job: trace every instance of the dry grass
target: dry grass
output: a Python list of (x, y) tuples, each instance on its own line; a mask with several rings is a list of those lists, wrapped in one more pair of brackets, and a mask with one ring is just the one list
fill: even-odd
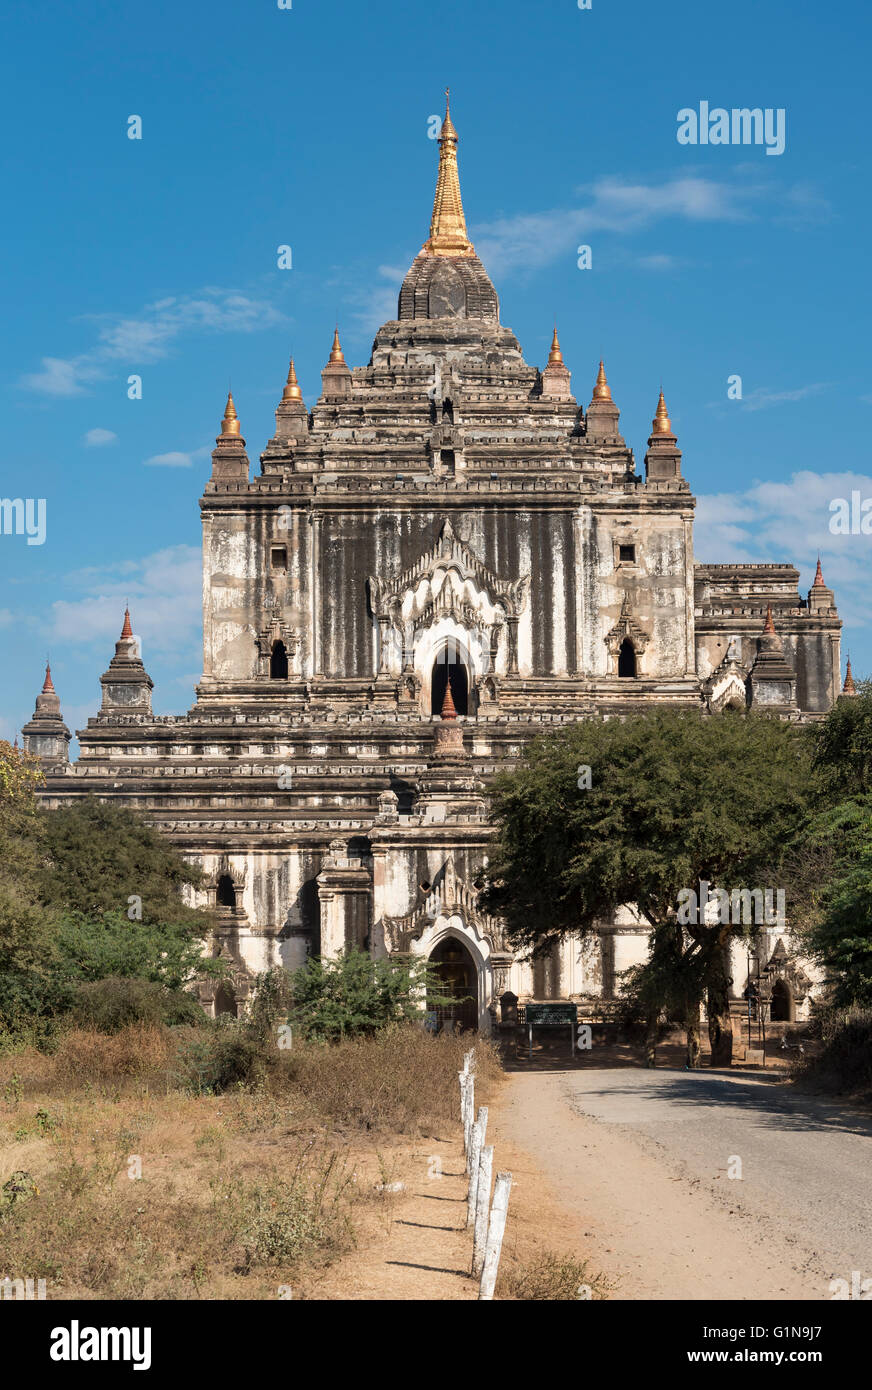
[(586, 1301), (605, 1298), (608, 1291), (608, 1284), (603, 1276), (592, 1271), (588, 1261), (582, 1261), (548, 1250), (523, 1263), (503, 1263), (495, 1292), (499, 1298), (523, 1301)]
[[(375, 1238), (388, 1200), (375, 1194), (389, 1172), (398, 1136), (418, 1136), (457, 1120), (457, 1072), (471, 1040), (429, 1036), (411, 1027), (333, 1046), (309, 1046), (263, 1056), (251, 1084), (234, 1084), (220, 1094), (194, 1094), (180, 1072), (178, 1055), (189, 1039), (188, 1031), (132, 1025), (111, 1036), (76, 1029), (63, 1036), (51, 1057), (29, 1049), (0, 1058), (0, 1189), (15, 1175), (12, 1200), (0, 1200), (0, 1276), (46, 1278), (49, 1299), (252, 1299), (305, 1296), (318, 1272), (359, 1241)], [(484, 1101), (499, 1072), (495, 1053), (478, 1042), (479, 1093)]]

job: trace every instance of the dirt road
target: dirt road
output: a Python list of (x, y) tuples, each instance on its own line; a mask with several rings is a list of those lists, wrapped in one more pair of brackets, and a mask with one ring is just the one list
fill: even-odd
[(536, 1231), (539, 1243), (585, 1258), (610, 1281), (612, 1299), (832, 1299), (831, 1278), (872, 1277), (872, 1122), (843, 1108), (800, 1095), (776, 1079), (747, 1072), (732, 1075), (667, 1069), (598, 1068), (564, 1071), (554, 1068), (510, 1075), (491, 1112), (492, 1141), (499, 1145), (500, 1164), (516, 1174), (512, 1197), (516, 1225)]

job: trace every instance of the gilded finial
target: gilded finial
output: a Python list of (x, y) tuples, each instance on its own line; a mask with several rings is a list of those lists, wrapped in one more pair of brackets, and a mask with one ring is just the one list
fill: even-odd
[(42, 690), (42, 694), (52, 693), (56, 693), (52, 680), (49, 662), (47, 660), (44, 684)]
[(240, 425), (232, 396), (232, 392), (229, 392), (224, 417), (222, 420), (222, 435), (240, 436)]
[(599, 364), (599, 368), (593, 393), (593, 400), (611, 400), (611, 394), (605, 373), (603, 360), (601, 359)]
[(446, 89), (446, 112), (439, 135), (439, 163), (430, 232), (430, 236), (423, 249), (426, 254), (452, 256), (473, 256), (474, 250), (467, 234), (460, 190), (457, 157), (458, 136), (451, 120), (448, 89)]
[(663, 392), (661, 388), (655, 417), (652, 423), (652, 433), (655, 435), (672, 435), (671, 423), (668, 414)]
[(286, 385), (283, 391), (282, 401), (298, 400), (302, 400), (302, 394), (295, 371), (294, 359), (291, 357)]
[(548, 365), (563, 365), (563, 357), (558, 338), (557, 328), (555, 323), (552, 341), (548, 359)]
[(765, 625), (763, 630), (764, 634), (772, 635), (776, 635), (776, 631), (773, 619), (771, 603), (767, 607), (767, 613)]
[(126, 607), (125, 610), (123, 626), (120, 640), (131, 639), (133, 636), (129, 612), (129, 608)]
[(815, 577), (813, 583), (813, 587), (826, 587), (822, 571), (820, 556), (818, 554), (817, 561), (817, 565)]
[(330, 363), (336, 363), (345, 364), (344, 354), (341, 347), (338, 330), (338, 326), (336, 326), (334, 332), (334, 337), (329, 359)]

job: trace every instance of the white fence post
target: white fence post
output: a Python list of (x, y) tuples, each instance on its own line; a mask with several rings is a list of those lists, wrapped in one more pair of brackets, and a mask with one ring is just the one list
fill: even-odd
[(512, 1174), (508, 1172), (499, 1172), (496, 1177), (479, 1292), (479, 1300), (492, 1300), (496, 1283), (503, 1237), (506, 1223), (509, 1198), (512, 1181)]
[(481, 1149), (475, 1207), (473, 1261), (472, 1274), (476, 1277), (480, 1276), (484, 1261), (487, 1233), (494, 1150), (493, 1146), (485, 1146)]
[(466, 1103), (466, 1110), (464, 1122), (464, 1147), (466, 1158), (466, 1170), (469, 1175), (471, 1171), (470, 1155), (475, 1114), (474, 1089), (474, 1077), (470, 1072), (465, 1079)]
[(479, 1107), (478, 1116), (473, 1128), (470, 1149), (470, 1169), (468, 1189), (468, 1204), (467, 1225), (473, 1225), (475, 1214), (476, 1195), (479, 1175), (479, 1161), (486, 1133), (488, 1111), (487, 1107)]

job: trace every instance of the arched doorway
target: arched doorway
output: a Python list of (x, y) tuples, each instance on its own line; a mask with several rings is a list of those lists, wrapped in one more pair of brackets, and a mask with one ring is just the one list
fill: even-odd
[(449, 642), (438, 654), (432, 670), (431, 687), (431, 713), (437, 716), (441, 713), (449, 677), (451, 682), (452, 697), (457, 714), (466, 716), (469, 712), (469, 687), (468, 670), (462, 650), (456, 643)]
[(462, 941), (453, 936), (448, 936), (436, 946), (429, 959), (437, 978), (436, 987), (439, 994), (450, 998), (450, 1004), (428, 1005), (428, 1009), (436, 1014), (438, 1029), (476, 1029), (478, 1025), (478, 971), (473, 957)]
[(278, 640), (273, 643), (270, 661), (270, 679), (288, 679), (288, 662), (287, 649), (282, 641)]
[(236, 908), (237, 904), (235, 888), (232, 879), (229, 874), (224, 874), (219, 877), (217, 886), (216, 901), (218, 906), (232, 908)]
[(216, 990), (214, 1000), (214, 1014), (216, 1018), (222, 1016), (237, 1017), (237, 1004), (232, 984), (226, 981), (221, 981)]
[(794, 1002), (790, 985), (784, 979), (778, 978), (773, 982), (770, 1012), (770, 1019), (774, 1022), (795, 1022)]
[(618, 676), (624, 678), (633, 678), (637, 675), (636, 666), (636, 656), (632, 643), (629, 638), (625, 638), (621, 645), (618, 660)]

